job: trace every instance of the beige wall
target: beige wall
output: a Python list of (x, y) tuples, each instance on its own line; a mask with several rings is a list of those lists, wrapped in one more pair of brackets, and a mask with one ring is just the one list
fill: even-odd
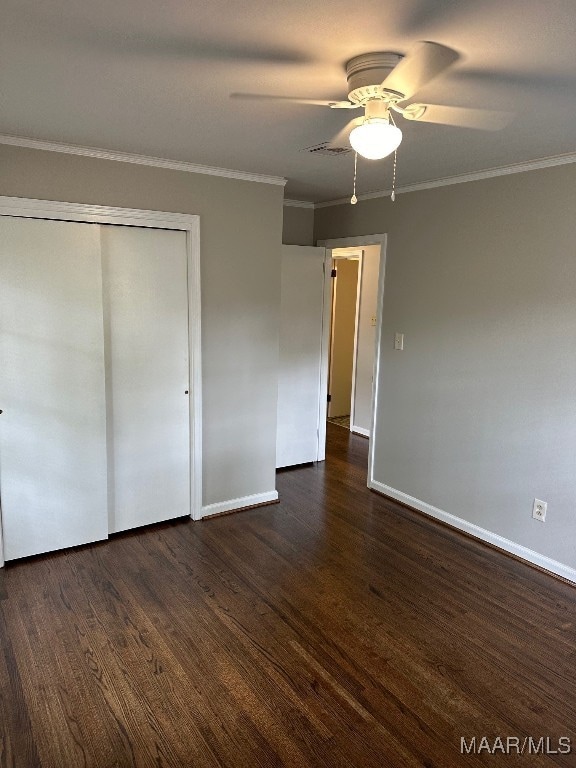
[[(576, 214), (576, 165), (568, 165), (399, 195), (395, 204), (384, 198), (316, 210), (315, 237), (321, 239), (389, 232), (382, 330), (380, 404), (374, 440), (375, 480), (570, 567), (576, 568)], [(548, 502), (548, 517), (544, 525), (530, 518), (534, 496)], [(405, 351), (393, 351), (394, 331), (405, 333)]]
[(289, 245), (314, 245), (314, 209), (283, 205), (283, 224), (282, 243)]
[(275, 455), (278, 349), (278, 319), (283, 187), (17, 147), (0, 146), (0, 195), (198, 214), (200, 218), (201, 248), (204, 426), (203, 450), (204, 468), (204, 504), (209, 504), (271, 491), (275, 488)]
[(351, 400), (354, 357), (359, 259), (334, 259), (337, 275), (332, 284), (333, 290), (329, 379), (329, 391), (331, 398), (328, 408), (328, 416), (334, 417), (351, 415)]

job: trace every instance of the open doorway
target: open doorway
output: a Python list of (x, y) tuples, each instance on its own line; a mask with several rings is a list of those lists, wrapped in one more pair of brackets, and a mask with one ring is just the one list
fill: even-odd
[(332, 294), (328, 378), (327, 417), (330, 422), (350, 429), (353, 406), (353, 390), (357, 331), (357, 319), (359, 300), (361, 251), (349, 251), (345, 249), (337, 249), (332, 252)]
[(281, 468), (325, 460), (328, 410), (328, 385), (334, 280), (331, 276), (335, 251), (336, 258), (354, 256), (344, 261), (355, 261), (352, 285), (356, 280), (356, 295), (352, 300), (353, 338), (352, 370), (349, 380), (343, 415), (351, 415), (347, 433), (340, 427), (333, 427), (344, 436), (351, 437), (351, 431), (369, 438), (372, 431), (373, 400), (378, 392), (372, 383), (377, 380), (378, 355), (374, 352), (378, 345), (379, 315), (384, 287), (385, 235), (369, 235), (365, 237), (323, 242), (318, 246), (282, 246), (277, 425), (276, 467)]
[(378, 299), (378, 281), (380, 266), (380, 244), (368, 244), (361, 247), (332, 248), (330, 337), (328, 360), (328, 395), (327, 417), (328, 421), (365, 437), (370, 437), (373, 388), (373, 381)]

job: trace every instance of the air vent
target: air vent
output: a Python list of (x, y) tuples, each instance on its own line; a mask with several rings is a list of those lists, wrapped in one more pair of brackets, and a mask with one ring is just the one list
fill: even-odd
[(339, 156), (351, 152), (351, 147), (331, 147), (329, 142), (327, 141), (320, 144), (306, 148), (303, 151), (316, 155)]

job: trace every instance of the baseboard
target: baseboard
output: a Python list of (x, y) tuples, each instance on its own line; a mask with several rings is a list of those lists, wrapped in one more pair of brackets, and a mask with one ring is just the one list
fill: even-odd
[(402, 503), (469, 535), (508, 553), (541, 569), (556, 575), (576, 585), (576, 570), (566, 565), (554, 560), (494, 533), (444, 511), (429, 504), (377, 481), (371, 480), (368, 487), (379, 493)]
[(277, 502), (278, 500), (278, 492), (275, 490), (269, 492), (247, 496), (216, 503), (202, 507), (202, 512), (201, 517), (211, 516), (256, 506)]
[(354, 426), (356, 425), (351, 425), (350, 430), (352, 432), (361, 436), (369, 438), (370, 436), (370, 430), (360, 427)]

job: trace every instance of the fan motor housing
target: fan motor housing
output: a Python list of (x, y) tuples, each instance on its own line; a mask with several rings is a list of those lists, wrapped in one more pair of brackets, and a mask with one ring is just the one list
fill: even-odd
[(348, 97), (352, 103), (365, 104), (368, 100), (377, 98), (392, 102), (402, 101), (404, 94), (388, 89), (382, 88), (382, 83), (394, 68), (403, 58), (401, 54), (385, 52), (375, 52), (359, 55), (349, 60), (346, 65), (346, 73), (349, 90)]

